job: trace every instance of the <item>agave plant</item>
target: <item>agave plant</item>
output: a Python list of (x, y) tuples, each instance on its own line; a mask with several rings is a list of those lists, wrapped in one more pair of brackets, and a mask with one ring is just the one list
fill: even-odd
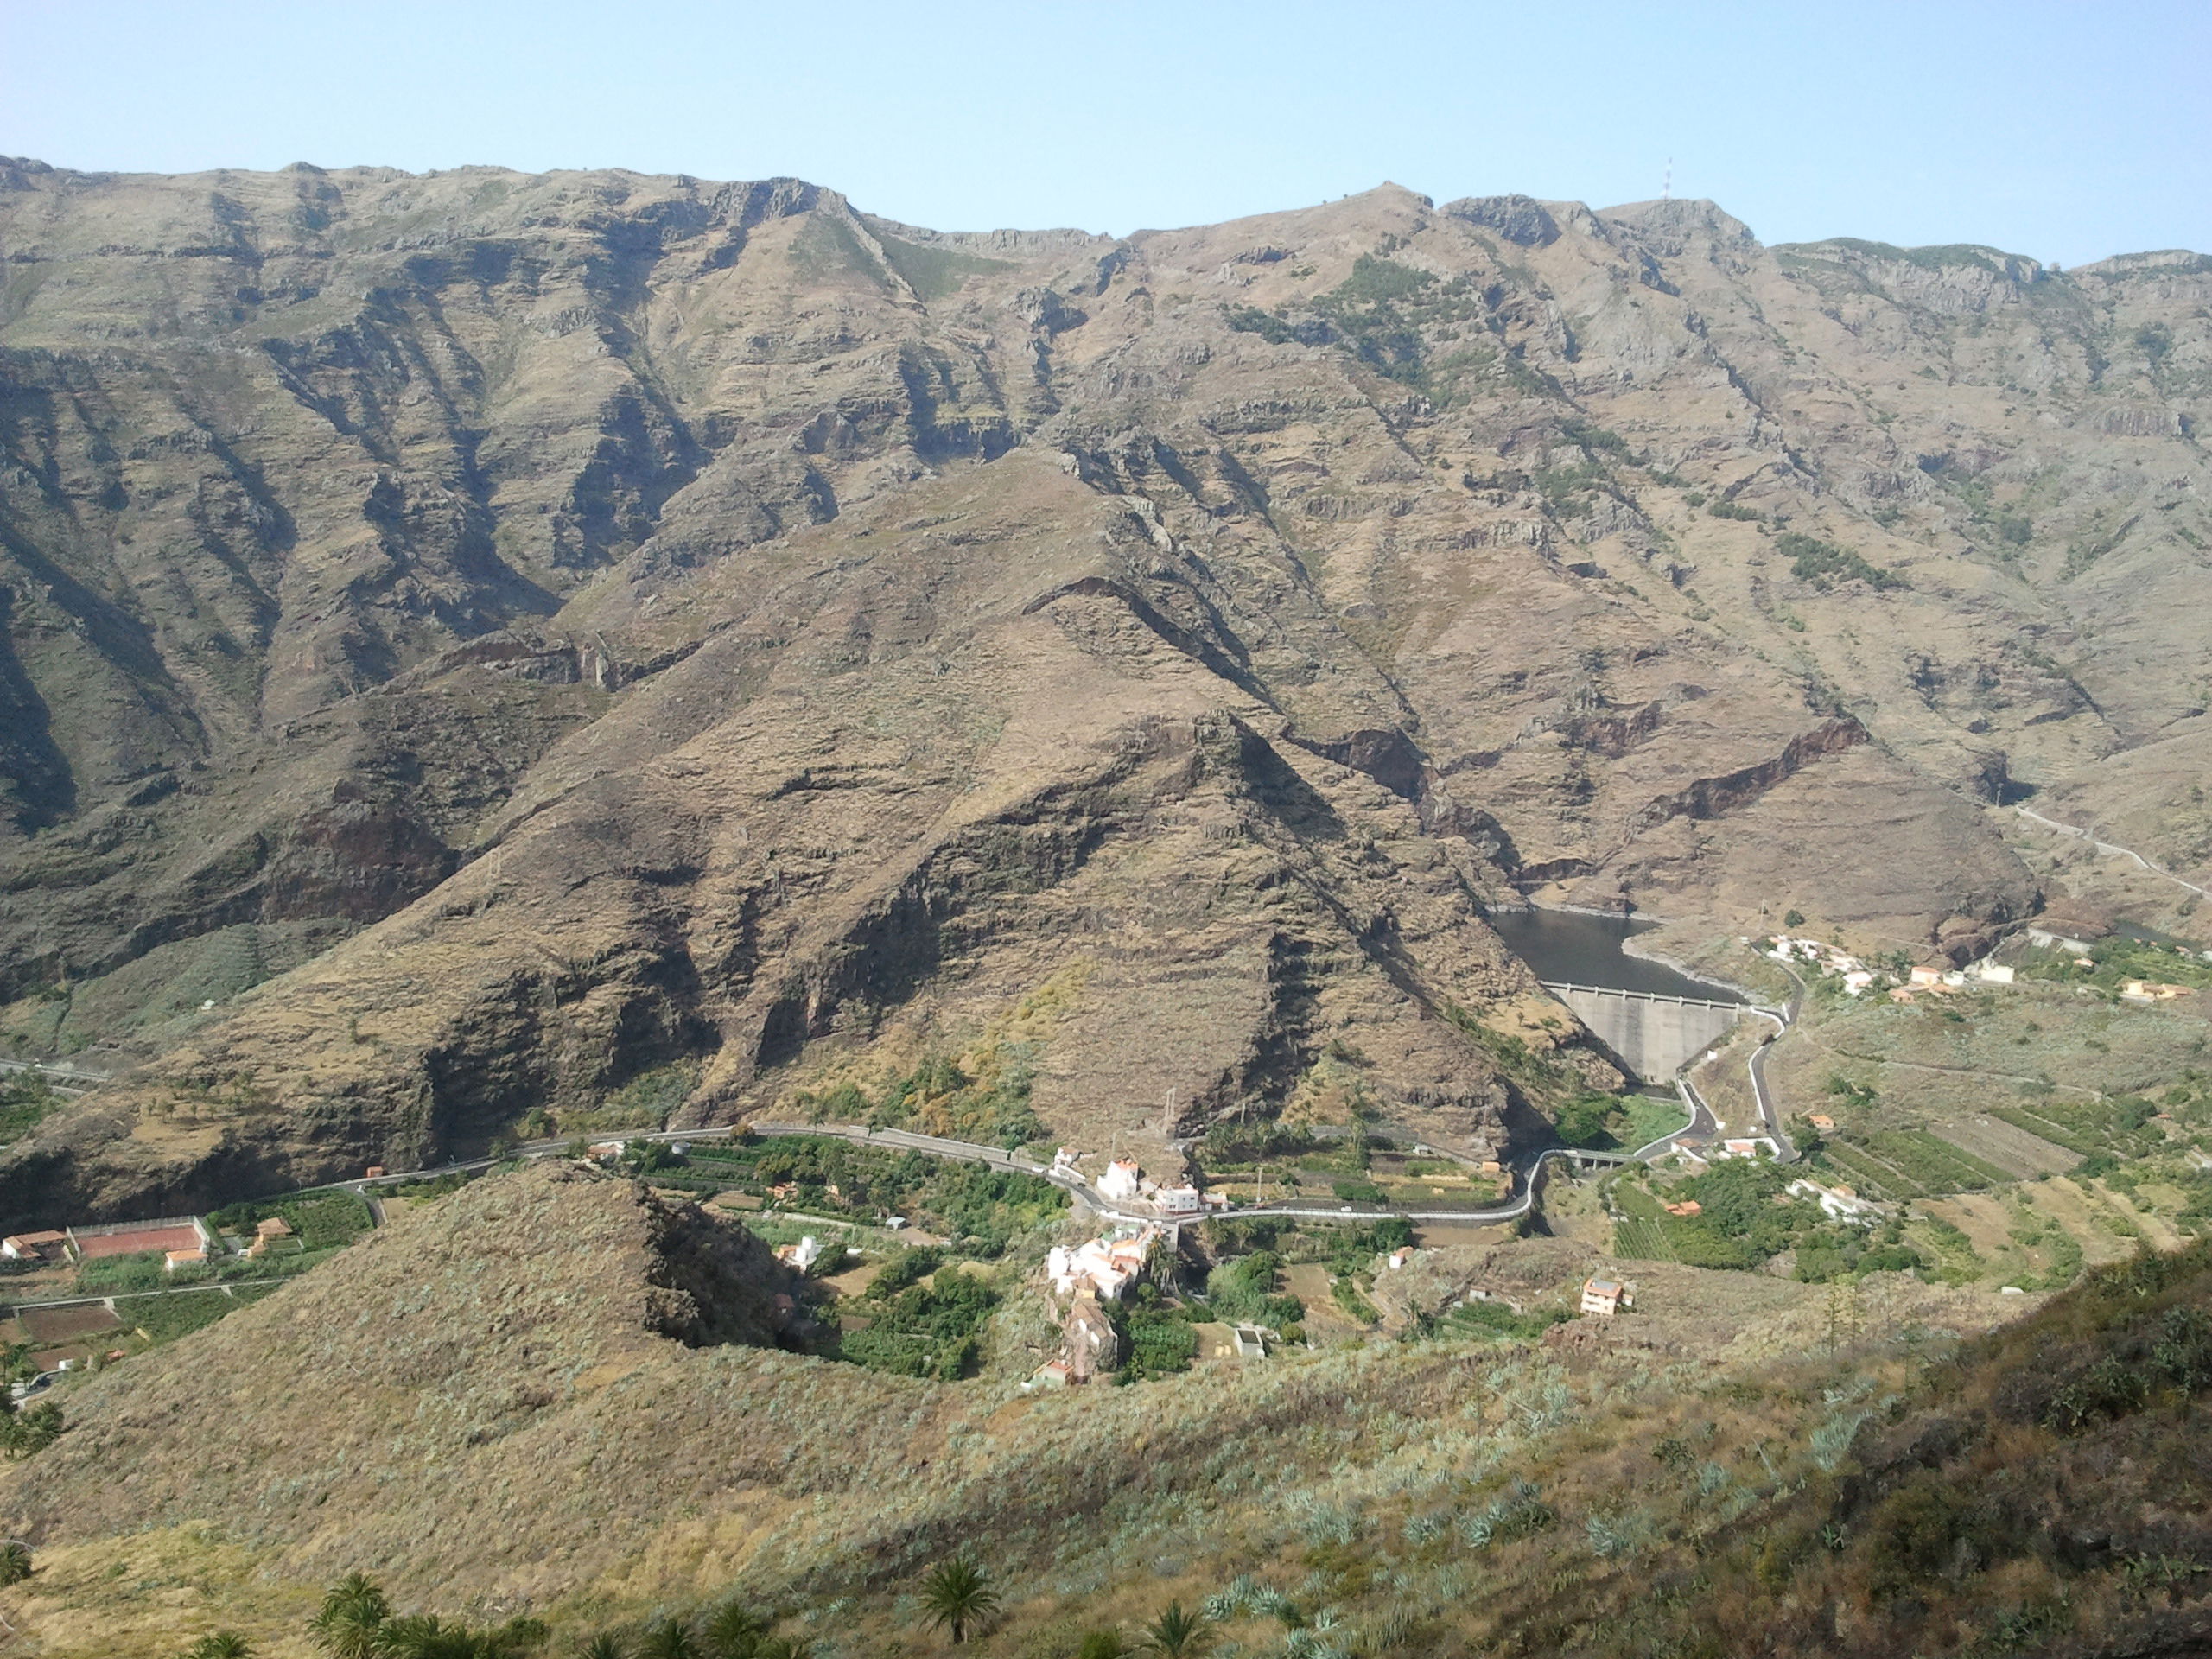
[(1203, 1613), (1185, 1610), (1179, 1601), (1173, 1601), (1146, 1629), (1145, 1647), (1170, 1659), (1192, 1659), (1212, 1645), (1215, 1634)]

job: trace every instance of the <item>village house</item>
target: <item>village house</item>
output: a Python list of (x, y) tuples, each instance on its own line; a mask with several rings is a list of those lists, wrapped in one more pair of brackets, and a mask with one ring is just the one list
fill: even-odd
[(1926, 965), (1916, 965), (1910, 969), (1908, 983), (1916, 988), (1940, 986), (1943, 982), (1943, 971), (1933, 966)]
[(1161, 1236), (1158, 1229), (1148, 1226), (1135, 1233), (1096, 1237), (1073, 1249), (1055, 1245), (1047, 1255), (1047, 1273), (1056, 1294), (1063, 1295), (1090, 1295), (1116, 1300), (1141, 1273), (1154, 1247)]
[(2123, 982), (2119, 994), (2122, 999), (2142, 1002), (2152, 1002), (2171, 1001), (2190, 994), (2191, 988), (2181, 985), (2132, 979)]
[(2031, 944), (2039, 948), (2065, 950), (2078, 957), (2085, 955), (2093, 948), (2088, 941), (2037, 927), (2027, 929), (2026, 936)]
[(1859, 1198), (1853, 1190), (1847, 1187), (1830, 1187), (1808, 1179), (1801, 1179), (1791, 1181), (1785, 1190), (1789, 1196), (1815, 1198), (1824, 1214), (1832, 1218), (1871, 1226), (1883, 1215), (1879, 1205)]
[(1154, 1195), (1154, 1203), (1163, 1215), (1179, 1217), (1198, 1215), (1205, 1208), (1205, 1196), (1193, 1185), (1186, 1184), (1177, 1186), (1158, 1188)]
[(804, 1272), (810, 1269), (820, 1258), (821, 1246), (814, 1236), (805, 1234), (796, 1243), (778, 1247), (773, 1253), (778, 1261)]
[(1140, 1192), (1141, 1173), (1138, 1165), (1132, 1160), (1118, 1160), (1111, 1161), (1096, 1185), (1101, 1196), (1111, 1200), (1134, 1199)]
[(1116, 1370), (1121, 1359), (1119, 1338), (1096, 1297), (1086, 1291), (1077, 1294), (1063, 1325), (1068, 1384), (1080, 1386)]
[(1815, 1113), (1808, 1115), (1807, 1121), (1815, 1128), (1824, 1130), (1832, 1130), (1836, 1127), (1835, 1119), (1825, 1114)]
[(207, 1250), (203, 1248), (172, 1249), (165, 1253), (163, 1272), (172, 1274), (181, 1266), (204, 1266), (208, 1259)]
[(1866, 963), (1827, 942), (1808, 938), (1776, 936), (1765, 954), (1773, 959), (1784, 963), (1801, 962), (1814, 964), (1824, 973), (1847, 976), (1868, 972)]
[(1586, 1281), (1581, 1293), (1580, 1312), (1586, 1315), (1611, 1319), (1617, 1313), (1633, 1308), (1633, 1291), (1622, 1282), (1611, 1277), (1593, 1276)]
[(60, 1230), (45, 1230), (11, 1236), (0, 1242), (0, 1256), (16, 1261), (35, 1260), (45, 1262), (55, 1262), (66, 1259), (67, 1236)]
[(2015, 970), (2012, 967), (1986, 960), (1974, 965), (1975, 975), (1986, 984), (2010, 985), (2015, 983)]

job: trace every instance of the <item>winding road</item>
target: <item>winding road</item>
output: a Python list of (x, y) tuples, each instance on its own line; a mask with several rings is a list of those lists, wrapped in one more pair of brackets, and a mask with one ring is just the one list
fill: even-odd
[[(1067, 1192), (1076, 1206), (1103, 1218), (1135, 1224), (1192, 1219), (1122, 1208), (1079, 1176), (1045, 1166), (996, 1147), (893, 1129), (755, 1120), (750, 1127), (760, 1135), (822, 1135), (957, 1161), (970, 1161), (1046, 1179)], [(1216, 1213), (1236, 1218), (1274, 1216), (1354, 1224), (1391, 1218), (1486, 1225), (1517, 1219), (1533, 1209), (1545, 1165), (1562, 1158), (1583, 1166), (1630, 1164), (1642, 1154), (1554, 1147), (1528, 1154), (1512, 1167), (1516, 1195), (1505, 1204), (1474, 1209), (1426, 1210), (1383, 1205), (1322, 1206), (1284, 1199)], [(505, 1154), (329, 1184), (371, 1199), (376, 1189), (456, 1174), (478, 1173), (518, 1158), (534, 1160), (563, 1154), (574, 1138), (565, 1137), (529, 1142)], [(678, 1131), (655, 1131), (606, 1138), (668, 1145), (728, 1136), (732, 1125)]]
[(2019, 816), (2063, 835), (2088, 842), (2099, 855), (2128, 858), (2147, 873), (2167, 880), (2200, 897), (2212, 898), (2212, 892), (2171, 874), (2131, 849), (2099, 840), (2088, 830), (2053, 820), (2023, 805), (2015, 805), (2013, 810)]

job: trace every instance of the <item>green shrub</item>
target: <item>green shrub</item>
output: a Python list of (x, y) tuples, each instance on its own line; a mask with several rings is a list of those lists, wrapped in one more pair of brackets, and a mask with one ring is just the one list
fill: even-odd
[(1120, 1321), (1128, 1358), (1124, 1370), (1133, 1376), (1160, 1376), (1187, 1370), (1197, 1352), (1197, 1335), (1180, 1311), (1149, 1306), (1139, 1306), (1129, 1309)]
[(1910, 585), (1894, 572), (1872, 564), (1856, 553), (1802, 534), (1785, 531), (1776, 538), (1777, 550), (1789, 560), (1792, 575), (1825, 591), (1840, 581), (1863, 581), (1878, 591), (1903, 588)]
[(1297, 1298), (1274, 1291), (1282, 1259), (1272, 1251), (1261, 1250), (1212, 1269), (1207, 1282), (1207, 1301), (1216, 1318), (1281, 1327), (1303, 1319), (1305, 1308)]
[(32, 1072), (0, 1075), (0, 1145), (28, 1136), (47, 1116), (60, 1106), (63, 1097), (54, 1093), (42, 1077)]
[(1446, 1329), (1491, 1340), (1510, 1339), (1535, 1340), (1554, 1325), (1567, 1322), (1573, 1317), (1562, 1309), (1552, 1308), (1519, 1314), (1502, 1302), (1478, 1300), (1467, 1302), (1452, 1310), (1444, 1321)]
[(976, 1275), (957, 1271), (939, 1274), (930, 1285), (915, 1284), (878, 1296), (880, 1280), (871, 1285), (867, 1300), (874, 1321), (866, 1330), (843, 1334), (839, 1342), (839, 1357), (872, 1369), (911, 1376), (956, 1380), (972, 1373), (981, 1352), (976, 1333), (1001, 1299), (998, 1291)]

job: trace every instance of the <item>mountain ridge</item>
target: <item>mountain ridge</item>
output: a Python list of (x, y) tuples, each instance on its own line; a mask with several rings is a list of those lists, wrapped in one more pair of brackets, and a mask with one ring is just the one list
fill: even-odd
[[(2025, 789), (2187, 874), (2212, 853), (2188, 779), (2203, 746), (2202, 421), (2212, 375), (2196, 256), (2130, 255), (2062, 274), (2017, 256), (1831, 241), (1767, 249), (1711, 203), (1431, 202), (1393, 186), (1320, 207), (1113, 239), (1076, 232), (925, 233), (808, 183), (487, 169), (85, 176), (0, 163), (8, 727), (0, 980), (22, 1053), (89, 1046), (139, 1070), (0, 1156), (0, 1208), (29, 1216), (161, 1207), (482, 1147), (535, 1110), (586, 1115), (644, 1078), (689, 1077), (682, 1121), (713, 1122), (852, 1082), (865, 1091), (1007, 1018), (1074, 960), (1091, 976), (1021, 1066), (1041, 1135), (1173, 1135), (1309, 1095), (1331, 1042), (1370, 1057), (1363, 1086), (1389, 1122), (1480, 1157), (1543, 1102), (1453, 1020), (1534, 1044), (1597, 1086), (1612, 1073), (1479, 919), (1523, 896), (1640, 909), (1741, 933), (1793, 906), (1879, 948), (1967, 955), (2036, 910), (2056, 870), (1998, 808)], [(2110, 894), (2155, 923), (2177, 915), (2124, 884)], [(205, 983), (212, 1008), (127, 987)]]

